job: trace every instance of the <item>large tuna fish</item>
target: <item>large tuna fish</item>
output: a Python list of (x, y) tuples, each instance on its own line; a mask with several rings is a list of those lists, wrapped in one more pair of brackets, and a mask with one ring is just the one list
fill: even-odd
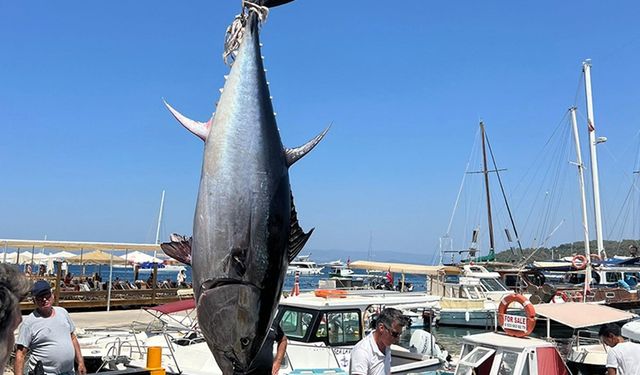
[[(246, 370), (259, 351), (270, 326), (277, 306), (288, 264), (304, 246), (312, 231), (304, 233), (298, 224), (289, 183), (288, 168), (313, 148), (326, 133), (327, 129), (304, 146), (294, 149), (283, 148), (276, 123), (262, 61), (259, 40), (260, 13), (253, 7), (242, 16), (242, 39), (213, 117), (206, 124), (187, 119), (167, 104), (168, 108), (180, 123), (205, 141), (204, 158), (195, 215), (192, 241), (180, 236), (172, 236), (172, 242), (163, 244), (162, 248), (168, 255), (193, 266), (193, 282), (200, 328), (218, 364), (225, 374), (241, 374)], [(267, 0), (257, 4), (268, 7), (283, 4), (288, 0)]]

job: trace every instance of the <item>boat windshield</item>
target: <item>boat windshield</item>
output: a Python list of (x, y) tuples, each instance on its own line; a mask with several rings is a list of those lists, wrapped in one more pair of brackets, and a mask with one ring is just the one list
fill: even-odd
[(288, 338), (302, 340), (306, 336), (311, 324), (313, 321), (313, 314), (305, 311), (291, 310), (285, 310), (280, 319), (280, 325), (285, 334)]
[(468, 375), (475, 374), (475, 369), (479, 367), (489, 360), (489, 363), (493, 362), (493, 358), (495, 353), (495, 350), (489, 348), (481, 347), (476, 347), (468, 354), (461, 359), (455, 372), (455, 375)]
[[(507, 351), (504, 351), (502, 354), (500, 363), (498, 371), (498, 375), (507, 375), (515, 374), (516, 366), (519, 355), (519, 353)], [(528, 365), (524, 367), (526, 369), (524, 373), (528, 374)], [(520, 374), (524, 374), (521, 371)]]
[(485, 289), (490, 292), (494, 292), (499, 291), (497, 292), (507, 291), (509, 290), (500, 280), (491, 278), (481, 278), (480, 280)]
[(334, 312), (322, 313), (320, 323), (316, 332), (315, 338), (323, 341), (328, 340), (329, 346), (350, 345), (357, 343), (361, 338), (361, 329), (360, 316), (359, 312), (355, 311), (345, 312), (341, 311), (339, 312)]

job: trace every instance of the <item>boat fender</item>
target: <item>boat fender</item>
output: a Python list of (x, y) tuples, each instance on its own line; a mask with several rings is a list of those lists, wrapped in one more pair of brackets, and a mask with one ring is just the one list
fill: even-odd
[(565, 302), (566, 302), (570, 299), (569, 298), (565, 292), (561, 291), (557, 291), (554, 297), (551, 301), (556, 304), (555, 297), (559, 297)]
[(587, 265), (587, 258), (583, 255), (578, 255), (574, 256), (571, 262), (572, 265), (575, 269), (580, 270), (585, 269)]
[[(536, 323), (535, 317), (536, 315), (534, 305), (524, 296), (520, 294), (511, 294), (504, 297), (500, 303), (498, 311), (498, 323), (503, 329), (506, 334), (515, 337), (524, 337), (529, 335), (535, 327)], [(526, 316), (526, 330), (524, 331), (517, 330), (504, 327), (505, 319), (509, 305), (514, 302), (518, 303), (522, 305)]]

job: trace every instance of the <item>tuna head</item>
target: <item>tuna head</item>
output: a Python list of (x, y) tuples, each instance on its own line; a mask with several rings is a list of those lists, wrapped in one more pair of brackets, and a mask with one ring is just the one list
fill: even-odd
[(201, 294), (198, 304), (198, 320), (209, 347), (224, 374), (241, 373), (245, 372), (249, 365), (260, 349), (264, 338), (260, 333), (268, 329), (268, 319), (264, 319), (254, 310), (261, 304), (261, 291), (253, 285), (234, 283), (219, 286), (205, 291)]

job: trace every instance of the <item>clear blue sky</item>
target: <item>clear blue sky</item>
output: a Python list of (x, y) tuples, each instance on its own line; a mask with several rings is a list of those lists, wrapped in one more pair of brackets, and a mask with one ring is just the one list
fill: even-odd
[[(375, 254), (398, 252), (416, 253), (415, 261), (429, 261), (447, 225), (480, 118), (485, 121), (500, 166), (508, 169), (503, 178), (513, 188), (529, 168), (570, 105), (577, 104), (584, 113), (584, 95), (579, 84), (582, 60), (592, 58), (596, 124), (599, 134), (609, 138), (601, 157), (603, 202), (612, 211), (630, 182), (616, 173), (633, 169), (633, 155), (626, 160), (618, 152), (630, 149), (640, 127), (639, 85), (640, 33), (637, 23), (640, 6), (636, 1), (515, 2), (511, 1), (392, 1), (299, 0), (272, 11), (262, 33), (263, 53), (284, 145), (300, 146), (333, 121), (333, 128), (320, 146), (291, 169), (292, 186), (302, 227), (317, 229), (305, 250), (320, 254), (324, 248), (367, 252), (371, 232)], [(175, 2), (138, 0), (127, 2), (99, 1), (0, 1), (0, 174), (0, 238), (94, 241), (153, 242), (161, 190), (167, 190), (164, 231), (190, 234), (202, 159), (203, 143), (178, 125), (162, 104), (162, 97), (189, 117), (203, 121), (209, 118), (228, 70), (221, 58), (224, 31), (239, 9), (240, 0)], [(581, 239), (579, 234), (564, 229), (552, 238), (552, 244)], [(566, 216), (567, 223), (577, 224), (580, 217)]]

